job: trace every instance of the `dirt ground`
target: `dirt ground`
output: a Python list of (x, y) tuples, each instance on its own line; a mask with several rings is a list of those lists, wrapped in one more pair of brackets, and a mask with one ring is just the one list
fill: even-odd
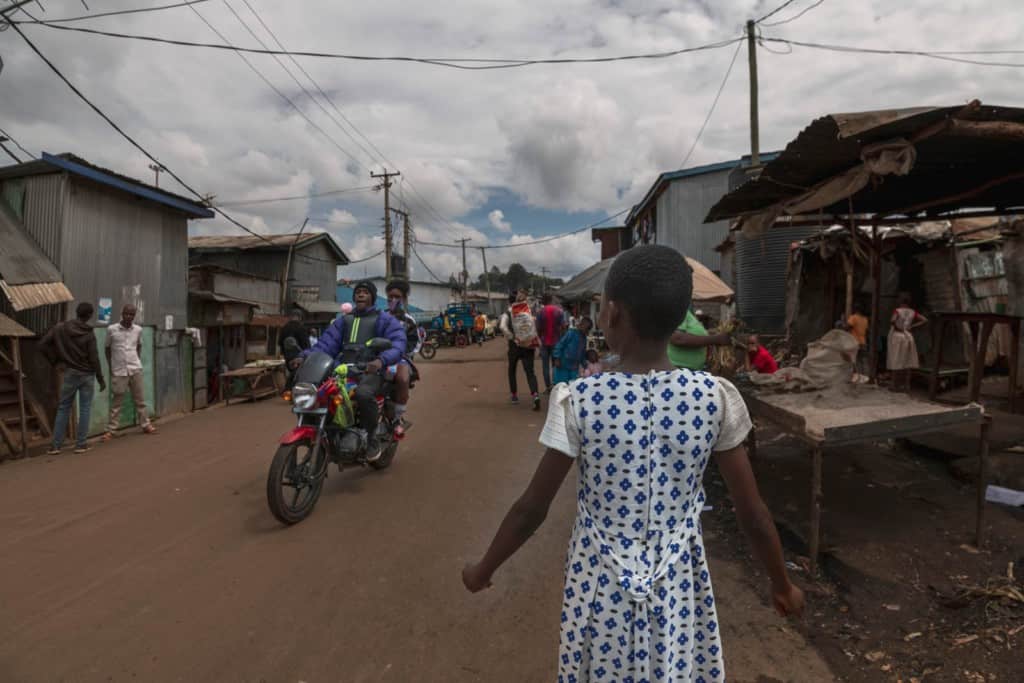
[[(548, 681), (554, 678), (564, 552), (574, 509), (572, 484), (561, 492), (542, 531), (500, 571), (491, 590), (472, 597), (460, 586), (459, 569), (482, 551), (505, 511), (526, 483), (541, 452), (536, 440), (544, 415), (507, 405), (502, 341), (476, 349), (442, 349), (434, 361), (422, 363), (424, 382), (413, 392), (413, 428), (390, 471), (333, 471), (314, 515), (291, 529), (276, 524), (265, 506), (265, 476), (277, 437), (292, 424), (288, 409), (277, 400), (213, 409), (162, 424), (154, 438), (132, 432), (83, 456), (37, 457), (0, 466), (0, 681), (307, 681)], [(1021, 615), (1002, 616), (976, 602), (959, 610), (940, 606), (938, 595), (958, 585), (1005, 574), (1007, 561), (1021, 556), (1020, 514), (992, 508), (992, 549), (977, 555), (960, 547), (971, 540), (970, 491), (947, 476), (943, 465), (880, 449), (826, 457), (826, 583), (800, 582), (813, 591), (808, 619), (798, 625), (778, 619), (767, 606), (766, 582), (750, 562), (715, 473), (707, 478), (713, 509), (704, 518), (730, 680), (745, 683), (905, 680), (942, 664), (924, 680), (1011, 681), (1024, 632), (1007, 635)], [(806, 514), (807, 464), (793, 444), (763, 436), (757, 473), (788, 541), (790, 559), (799, 565)], [(962, 671), (983, 672), (985, 678), (965, 678)], [(983, 634), (957, 647), (955, 638)]]

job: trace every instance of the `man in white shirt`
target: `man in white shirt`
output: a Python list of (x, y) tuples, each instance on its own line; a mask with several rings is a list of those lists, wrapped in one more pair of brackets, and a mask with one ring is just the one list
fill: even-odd
[(106, 338), (105, 353), (111, 376), (110, 414), (107, 431), (103, 437), (105, 441), (110, 440), (120, 425), (120, 414), (124, 394), (130, 389), (140, 424), (145, 433), (150, 434), (157, 432), (149, 420), (145, 402), (143, 370), (141, 360), (142, 327), (133, 323), (138, 309), (132, 304), (127, 304), (123, 307), (121, 320), (109, 326)]

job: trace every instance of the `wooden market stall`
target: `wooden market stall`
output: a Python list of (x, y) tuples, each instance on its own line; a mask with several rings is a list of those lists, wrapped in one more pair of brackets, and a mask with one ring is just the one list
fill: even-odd
[(9, 317), (0, 313), (0, 340), (7, 340), (7, 344), (0, 347), (0, 435), (10, 454), (27, 455), (29, 438), (28, 424), (31, 417), (35, 419), (43, 436), (49, 436), (49, 427), (39, 407), (31, 402), (26, 393), (20, 339), (35, 337), (33, 333)]

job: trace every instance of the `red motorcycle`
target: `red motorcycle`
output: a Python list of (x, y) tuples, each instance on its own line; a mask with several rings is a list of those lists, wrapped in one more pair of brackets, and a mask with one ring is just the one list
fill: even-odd
[[(339, 364), (329, 355), (318, 351), (310, 354), (295, 372), (293, 388), (284, 397), (292, 403), (292, 412), (297, 415), (297, 425), (282, 437), (270, 467), (267, 483), (267, 497), (270, 510), (280, 522), (290, 525), (301, 521), (311, 514), (318, 500), (331, 463), (335, 463), (339, 469), (359, 465), (382, 471), (389, 467), (405, 434), (401, 423), (391, 417), (391, 382), (385, 382), (377, 399), (379, 417), (375, 433), (382, 449), (378, 458), (368, 458), (368, 434), (359, 427), (352, 392), (366, 371), (366, 362)], [(367, 347), (375, 355), (392, 347), (388, 339), (376, 338)], [(340, 426), (335, 418), (339, 411), (346, 411), (344, 423), (351, 426)]]

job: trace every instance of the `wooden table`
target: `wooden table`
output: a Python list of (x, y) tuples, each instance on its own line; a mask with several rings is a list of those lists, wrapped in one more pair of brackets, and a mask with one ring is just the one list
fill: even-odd
[[(253, 367), (245, 367), (225, 372), (220, 375), (219, 390), (219, 399), (227, 404), (231, 401), (230, 386), (225, 392), (225, 385), (230, 385), (232, 379), (242, 379), (249, 387), (244, 399), (254, 401), (260, 398), (281, 393), (284, 388), (282, 373), (285, 364), (282, 362), (277, 364)], [(271, 383), (268, 387), (264, 381), (269, 377)]]
[(929, 395), (934, 401), (936, 397), (939, 377), (942, 372), (944, 339), (946, 326), (950, 324), (967, 324), (970, 330), (970, 344), (968, 382), (970, 402), (977, 402), (980, 396), (981, 382), (984, 372), (984, 362), (989, 340), (996, 325), (1005, 324), (1010, 330), (1009, 368), (1008, 387), (1009, 413), (1015, 412), (1016, 403), (1018, 358), (1023, 317), (992, 313), (941, 312), (932, 314), (930, 319), (936, 339), (936, 352), (929, 384)]
[[(817, 570), (821, 530), (823, 453), (826, 448), (870, 441), (909, 437), (967, 423), (979, 423), (976, 542), (979, 547), (983, 541), (983, 521), (987, 473), (989, 418), (985, 416), (981, 407), (976, 405), (953, 407), (922, 401), (871, 386), (844, 387), (845, 394), (831, 399), (824, 397), (830, 392), (770, 393), (751, 388), (740, 388), (749, 411), (756, 418), (773, 423), (783, 431), (800, 439), (808, 445), (812, 461), (809, 545), (810, 572), (813, 576)], [(752, 452), (756, 452), (756, 433), (752, 433)], [(835, 408), (828, 407), (830, 399)]]

